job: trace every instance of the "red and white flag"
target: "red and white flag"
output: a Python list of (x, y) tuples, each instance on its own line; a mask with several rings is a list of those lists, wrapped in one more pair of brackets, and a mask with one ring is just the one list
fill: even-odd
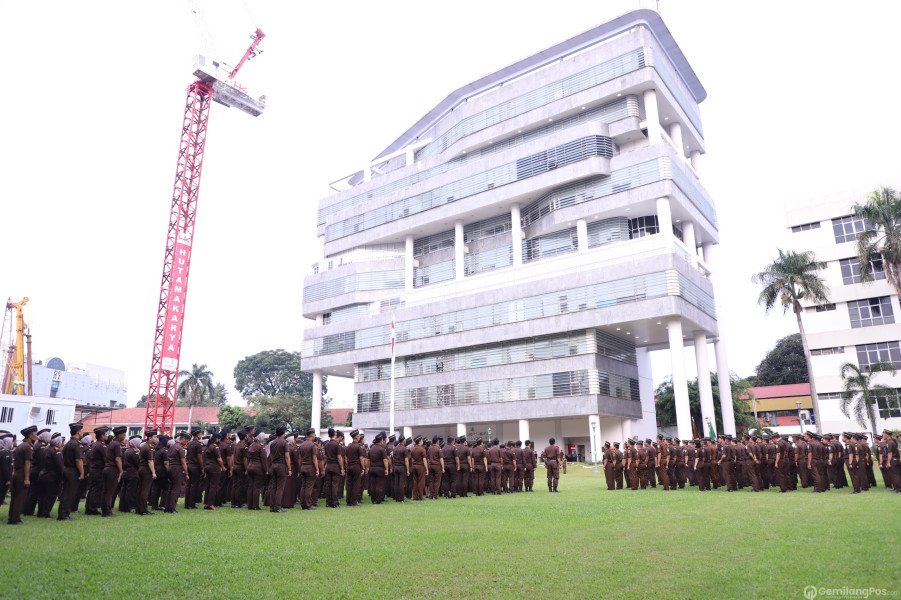
[(395, 355), (396, 332), (394, 316), (392, 316), (391, 329), (391, 355), (393, 359)]

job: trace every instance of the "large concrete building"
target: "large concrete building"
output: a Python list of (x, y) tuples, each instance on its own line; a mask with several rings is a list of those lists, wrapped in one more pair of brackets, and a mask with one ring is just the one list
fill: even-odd
[[(828, 264), (822, 276), (829, 290), (830, 303), (820, 306), (806, 301), (802, 318), (811, 354), (811, 364), (824, 432), (837, 432), (860, 429), (860, 424), (844, 415), (840, 408), (840, 397), (843, 386), (840, 371), (842, 363), (851, 362), (866, 371), (873, 362), (888, 361), (901, 370), (901, 326), (897, 321), (901, 311), (897, 292), (887, 280), (883, 269), (876, 268), (872, 282), (861, 282), (856, 243), (857, 235), (865, 229), (865, 223), (852, 215), (853, 204), (866, 202), (867, 196), (878, 186), (874, 185), (795, 202), (785, 205), (791, 250), (813, 251), (817, 259)], [(901, 410), (897, 398), (878, 398), (877, 427), (901, 428)], [(901, 374), (880, 373), (875, 380), (901, 390)], [(885, 183), (896, 189), (901, 188), (901, 180)]]
[[(392, 314), (396, 322), (396, 423), (406, 433), (546, 440), (553, 435), (573, 453), (591, 458), (600, 440), (652, 435), (657, 431), (649, 350), (666, 349), (671, 354), (680, 435), (691, 437), (684, 345), (694, 347), (699, 373), (709, 373), (708, 345), (713, 342), (720, 381), (730, 380), (715, 310), (713, 253), (719, 241), (714, 203), (702, 185), (699, 162), (705, 146), (698, 105), (706, 92), (657, 12), (640, 9), (603, 24), (455, 90), (392, 143), (370, 165), (331, 185), (337, 192), (320, 201), (317, 221), (324, 255), (304, 281), (303, 314), (317, 323), (304, 331), (303, 368), (314, 375), (314, 426), (323, 375), (354, 378), (357, 404), (353, 425), (372, 431), (389, 426)], [(714, 419), (711, 380), (702, 376), (703, 417)], [(735, 431), (729, 393), (725, 394), (725, 431)]]

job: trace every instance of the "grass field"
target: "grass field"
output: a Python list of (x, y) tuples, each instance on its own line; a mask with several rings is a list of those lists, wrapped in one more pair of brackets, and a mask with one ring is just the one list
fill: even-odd
[[(176, 594), (200, 598), (489, 598), (774, 598), (803, 598), (804, 586), (885, 588), (901, 598), (901, 576), (897, 550), (901, 532), (901, 498), (881, 487), (856, 496), (844, 489), (823, 494), (766, 492), (760, 493), (685, 490), (606, 491), (603, 475), (575, 465), (561, 479), (560, 494), (550, 494), (537, 476), (535, 493), (382, 505), (347, 508), (309, 512), (294, 509), (282, 515), (225, 508), (213, 513), (201, 510), (142, 517), (127, 514), (111, 520), (75, 514), (75, 523), (27, 518), (24, 527), (0, 526), (0, 598), (172, 597)], [(6, 506), (0, 516), (6, 523)]]

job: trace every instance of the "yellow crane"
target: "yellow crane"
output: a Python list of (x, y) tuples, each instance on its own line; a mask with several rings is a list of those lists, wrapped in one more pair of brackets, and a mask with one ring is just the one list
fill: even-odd
[(16, 334), (15, 343), (9, 346), (9, 360), (5, 369), (2, 384), (2, 394), (25, 395), (25, 382), (26, 378), (25, 365), (25, 328), (23, 309), (29, 300), (26, 296), (21, 302), (12, 302), (8, 300), (6, 307), (8, 313), (15, 309)]

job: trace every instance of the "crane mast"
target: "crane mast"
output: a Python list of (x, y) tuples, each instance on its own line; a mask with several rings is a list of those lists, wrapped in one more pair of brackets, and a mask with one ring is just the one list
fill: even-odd
[(245, 88), (234, 83), (234, 77), (246, 61), (258, 54), (258, 45), (266, 35), (258, 28), (252, 36), (253, 41), (238, 65), (230, 72), (216, 62), (201, 56), (195, 57), (195, 81), (188, 87), (181, 132), (174, 188), (172, 196), (155, 329), (150, 377), (145, 416), (145, 430), (154, 429), (160, 432), (173, 433), (181, 344), (197, 205), (206, 139), (211, 101), (236, 108), (253, 116), (259, 116), (265, 107), (265, 97), (253, 98)]

